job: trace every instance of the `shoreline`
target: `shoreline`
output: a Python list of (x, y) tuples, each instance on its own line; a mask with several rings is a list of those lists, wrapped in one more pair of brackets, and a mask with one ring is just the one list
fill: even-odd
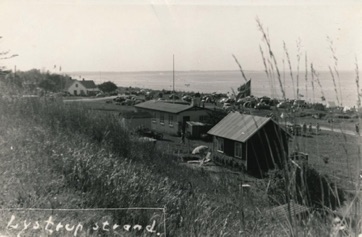
[[(232, 95), (234, 89), (236, 92), (238, 87), (245, 83), (239, 71), (234, 70), (228, 71), (177, 71), (175, 77), (175, 90), (181, 92), (220, 93)], [(356, 85), (354, 83), (349, 83), (350, 79), (355, 77), (354, 72), (348, 70), (347, 73), (341, 72), (340, 79), (340, 83), (344, 86), (335, 88), (328, 72), (320, 72), (320, 80), (322, 88), (315, 81), (312, 88), (311, 81), (311, 76), (307, 80), (307, 85), (304, 76), (304, 72), (299, 74), (299, 89), (300, 99), (310, 102), (323, 102), (321, 97), (324, 96), (326, 102), (332, 101), (337, 103), (337, 97), (334, 90), (337, 89), (340, 102), (345, 106), (352, 107), (356, 105), (357, 97)], [(172, 76), (172, 71), (153, 71), (149, 72), (145, 71), (143, 72), (74, 72), (70, 75), (75, 79), (84, 78), (88, 80), (92, 80), (97, 84), (112, 80), (118, 87), (131, 87), (145, 90), (149, 89), (154, 90), (172, 90), (173, 84)], [(251, 79), (251, 90), (253, 95), (258, 97), (265, 96), (282, 99), (282, 95), (279, 83), (277, 78), (268, 78), (263, 71), (248, 71), (245, 76)], [(286, 78), (282, 78), (283, 88), (286, 93), (286, 97), (290, 99), (295, 98), (297, 89), (293, 84), (286, 72)]]

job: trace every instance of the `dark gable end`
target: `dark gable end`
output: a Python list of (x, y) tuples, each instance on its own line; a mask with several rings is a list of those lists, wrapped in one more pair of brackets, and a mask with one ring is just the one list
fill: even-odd
[(277, 124), (271, 120), (256, 133), (247, 141), (248, 151), (248, 170), (254, 174), (258, 174), (261, 172), (276, 168), (277, 167), (281, 168), (283, 164), (283, 160), (288, 153), (288, 134)]

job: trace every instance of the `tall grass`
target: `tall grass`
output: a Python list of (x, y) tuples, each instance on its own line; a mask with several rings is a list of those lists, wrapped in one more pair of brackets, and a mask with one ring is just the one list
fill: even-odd
[[(255, 204), (251, 202), (262, 193), (260, 189), (254, 189), (250, 191), (247, 198), (242, 199), (239, 183), (245, 178), (232, 175), (219, 175), (217, 179), (212, 175), (182, 166), (171, 156), (150, 146), (133, 141), (129, 132), (112, 116), (89, 111), (82, 107), (66, 105), (59, 101), (31, 99), (16, 99), (12, 101), (0, 101), (1, 119), (1, 139), (7, 142), (1, 144), (2, 157), (6, 157), (1, 169), (11, 171), (0, 176), (5, 181), (8, 192), (4, 192), (2, 207), (74, 208), (165, 207), (167, 211), (166, 223), (169, 236), (237, 236), (241, 235), (258, 236), (273, 233), (280, 235), (286, 234), (275, 226), (267, 224), (272, 222), (263, 218), (263, 211), (257, 211)], [(257, 203), (258, 210), (262, 210), (268, 206), (267, 202)], [(122, 221), (124, 217), (113, 214), (115, 219)], [(141, 215), (139, 219), (142, 223), (148, 221)], [(245, 207), (242, 211), (241, 206)]]
[[(288, 203), (288, 225), (284, 226), (293, 235), (298, 235), (298, 228), (295, 224), (290, 205), (292, 199), (297, 200), (301, 203), (308, 206), (313, 206), (315, 210), (319, 210), (318, 213), (327, 213), (333, 217), (337, 208), (344, 204), (345, 196), (343, 192), (328, 177), (320, 174), (312, 168), (300, 167), (296, 169), (293, 165), (286, 162), (283, 173), (278, 179), (272, 179), (275, 184), (269, 187), (269, 191), (278, 193), (276, 203)], [(276, 72), (283, 98), (285, 100), (285, 93), (280, 76), (280, 72), (275, 54), (272, 49), (269, 36), (264, 29), (259, 19), (257, 19), (257, 24), (266, 48), (269, 53), (265, 56), (263, 51), (263, 47), (259, 46), (265, 71), (268, 79), (273, 83), (273, 77)], [(340, 146), (342, 149), (340, 159), (345, 160), (347, 170), (354, 166), (359, 165), (354, 162), (361, 159), (360, 153), (358, 153), (357, 159), (352, 158), (350, 153), (349, 138), (343, 133), (342, 140), (338, 140), (331, 139), (331, 141), (336, 142), (335, 146)], [(297, 41), (297, 83), (296, 88), (297, 96), (295, 92), (294, 77), (289, 52), (284, 41), (283, 46), (288, 65), (293, 87), (294, 98), (299, 99), (300, 95), (299, 80), (300, 48), (300, 41)], [(342, 96), (341, 91), (338, 93), (337, 85), (335, 75), (339, 81), (340, 88), (340, 80), (338, 70), (338, 60), (332, 43), (330, 43), (334, 61), (334, 65), (333, 70), (329, 65), (329, 70), (331, 75), (334, 87), (336, 100), (338, 105), (342, 104)], [(322, 97), (322, 101), (326, 100), (324, 93), (323, 86), (319, 79), (319, 75), (313, 65), (313, 63), (310, 63), (310, 68), (313, 104), (315, 100), (315, 89), (314, 82), (318, 84)], [(352, 195), (346, 205), (350, 205), (354, 209), (346, 212), (342, 218), (342, 222), (345, 222), (352, 212), (359, 212), (360, 210), (358, 206), (360, 201), (358, 197), (359, 185), (356, 189), (356, 193)], [(355, 216), (351, 223), (346, 224), (344, 232), (349, 236), (361, 232), (359, 229), (361, 217)], [(307, 53), (305, 53), (305, 87), (306, 95), (308, 95), (308, 66)], [(316, 138), (316, 154), (309, 154), (316, 157), (321, 157), (321, 152), (323, 144)], [(341, 229), (332, 228), (332, 223), (329, 222), (331, 236), (335, 236), (341, 233)], [(359, 94), (359, 77), (358, 66), (356, 62), (356, 81), (357, 91)], [(353, 183), (360, 183), (353, 174), (346, 177)], [(335, 181), (337, 176), (333, 170), (327, 175)], [(357, 108), (360, 104), (360, 96), (358, 96)], [(294, 138), (296, 146), (299, 144), (298, 139)], [(313, 211), (309, 216), (315, 216)], [(284, 193), (280, 191), (284, 188)], [(273, 94), (273, 88), (271, 88)]]

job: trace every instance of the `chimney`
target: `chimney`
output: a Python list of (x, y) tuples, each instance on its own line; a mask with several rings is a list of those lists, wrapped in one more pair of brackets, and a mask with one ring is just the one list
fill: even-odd
[(199, 97), (195, 97), (191, 99), (191, 106), (196, 107), (200, 107), (200, 98)]
[(191, 105), (195, 107), (200, 107), (200, 103), (201, 99), (200, 93), (196, 93), (194, 96), (194, 98), (192, 100)]

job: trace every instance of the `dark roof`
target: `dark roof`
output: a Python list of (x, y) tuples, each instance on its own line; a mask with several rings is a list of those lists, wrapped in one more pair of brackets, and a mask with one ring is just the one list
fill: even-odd
[(120, 113), (119, 112), (119, 116), (120, 116), (127, 119), (131, 119), (146, 118), (152, 118), (152, 115), (150, 113), (146, 112), (139, 112), (129, 111), (125, 111)]
[(274, 121), (270, 118), (251, 115), (241, 114), (238, 112), (231, 112), (226, 116), (221, 121), (208, 131), (208, 134), (229, 139), (234, 141), (245, 142), (253, 135), (263, 126), (270, 121)]
[[(151, 100), (135, 105), (136, 109), (137, 108), (147, 109), (152, 110), (164, 112), (172, 113), (176, 114), (194, 108), (193, 106), (189, 105), (172, 103), (168, 103), (163, 101), (153, 100)], [(196, 108), (202, 110), (200, 109), (204, 109), (205, 108), (195, 107)]]
[(65, 89), (67, 90), (71, 85), (73, 85), (74, 82), (78, 82), (82, 84), (85, 88), (90, 89), (92, 89), (97, 88), (97, 87), (93, 80), (76, 80), (70, 79), (69, 81), (68, 79), (65, 85)]
[(67, 79), (65, 84), (64, 89), (66, 90), (73, 84), (75, 80), (71, 79)]
[(167, 100), (162, 100), (163, 102), (168, 103), (182, 104), (186, 105), (190, 105), (190, 103), (186, 101), (180, 100), (175, 100), (169, 99)]
[(81, 80), (83, 81), (78, 81), (82, 84), (83, 84), (84, 87), (90, 89), (97, 88), (97, 87), (94, 82), (93, 80)]

